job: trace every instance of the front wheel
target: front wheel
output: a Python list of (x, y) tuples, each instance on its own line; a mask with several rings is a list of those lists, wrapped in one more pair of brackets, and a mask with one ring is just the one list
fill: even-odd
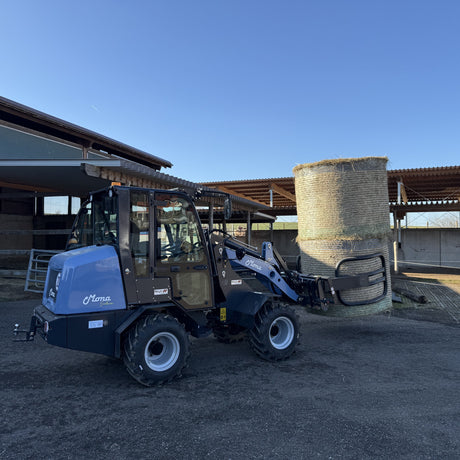
[(124, 344), (124, 363), (130, 375), (140, 383), (146, 386), (160, 385), (180, 376), (190, 354), (189, 349), (189, 340), (188, 335), (183, 326), (172, 316), (160, 314), (153, 314), (144, 317), (137, 321), (127, 334)]
[(249, 335), (250, 342), (251, 346), (260, 357), (269, 361), (275, 361), (287, 359), (293, 352), (297, 343), (299, 335), (299, 328), (297, 316), (292, 309), (286, 306), (266, 303), (257, 314), (255, 320), (255, 324)]

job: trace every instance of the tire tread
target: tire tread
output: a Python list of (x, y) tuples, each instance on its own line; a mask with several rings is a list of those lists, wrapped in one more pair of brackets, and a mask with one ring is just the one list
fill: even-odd
[[(159, 386), (181, 377), (183, 369), (187, 366), (187, 362), (190, 355), (189, 338), (184, 326), (174, 317), (170, 315), (157, 313), (144, 316), (134, 324), (134, 325), (126, 334), (123, 347), (124, 351), (124, 364), (129, 374), (140, 383), (146, 386)], [(164, 323), (164, 327), (180, 327), (185, 340), (184, 355), (180, 358), (183, 362), (174, 373), (165, 373), (164, 377), (159, 375), (154, 377), (147, 376), (136, 358), (142, 348), (142, 332), (151, 328), (157, 328), (161, 331), (162, 323)]]

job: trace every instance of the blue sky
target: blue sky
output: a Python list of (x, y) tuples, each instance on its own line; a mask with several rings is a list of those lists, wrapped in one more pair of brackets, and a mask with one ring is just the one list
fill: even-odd
[(193, 181), (232, 180), (291, 176), (294, 165), (333, 158), (375, 155), (389, 157), (389, 169), (460, 165), (460, 1), (448, 1), (260, 0), (81, 1), (77, 2), (5, 0), (1, 2), (2, 26), (0, 30), (1, 66), (0, 95), (105, 135), (171, 161), (175, 166), (164, 172)]

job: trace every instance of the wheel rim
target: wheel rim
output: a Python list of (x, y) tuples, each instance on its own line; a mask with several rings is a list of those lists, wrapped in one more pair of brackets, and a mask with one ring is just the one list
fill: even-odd
[(286, 317), (277, 317), (272, 323), (270, 327), (270, 342), (273, 347), (280, 350), (289, 347), (293, 340), (294, 339), (295, 331), (294, 325), (290, 319)]
[(149, 368), (157, 372), (162, 372), (168, 370), (174, 365), (178, 358), (180, 353), (180, 343), (176, 336), (168, 332), (162, 332), (153, 336), (146, 345), (144, 355), (145, 361)]

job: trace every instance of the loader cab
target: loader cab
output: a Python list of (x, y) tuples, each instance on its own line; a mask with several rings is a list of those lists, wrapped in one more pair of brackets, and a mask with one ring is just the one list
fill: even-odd
[(201, 310), (213, 307), (213, 287), (210, 261), (205, 237), (200, 220), (190, 196), (183, 192), (147, 189), (117, 186), (93, 194), (80, 210), (75, 221), (67, 246), (67, 250), (94, 245), (112, 245), (117, 249), (127, 302), (129, 304), (147, 304), (173, 301), (186, 310)]

